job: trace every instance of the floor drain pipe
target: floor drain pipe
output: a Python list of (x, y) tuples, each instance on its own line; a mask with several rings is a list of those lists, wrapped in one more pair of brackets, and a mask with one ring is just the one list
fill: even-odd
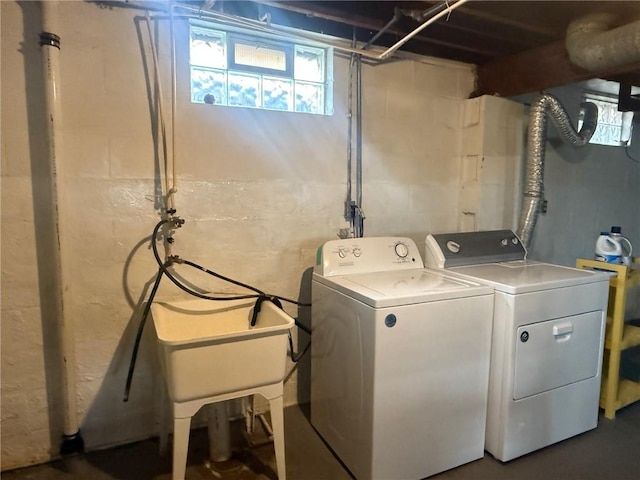
[(61, 177), (59, 156), (62, 144), (59, 81), (59, 66), (60, 44), (58, 17), (58, 1), (41, 1), (43, 30), (40, 36), (44, 75), (46, 129), (51, 184), (53, 227), (54, 276), (55, 292), (54, 296), (56, 325), (63, 392), (63, 406), (64, 412), (63, 437), (60, 449), (62, 455), (81, 452), (84, 448), (84, 442), (80, 433), (77, 414), (74, 341), (72, 323), (66, 316), (69, 303), (69, 289), (63, 275), (64, 232), (60, 224), (60, 214)]

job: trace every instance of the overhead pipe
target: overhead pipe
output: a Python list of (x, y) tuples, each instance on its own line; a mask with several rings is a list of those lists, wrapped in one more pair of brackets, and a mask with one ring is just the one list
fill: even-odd
[(582, 128), (577, 132), (572, 125), (566, 111), (557, 98), (552, 95), (545, 93), (537, 97), (531, 106), (528, 130), (528, 139), (525, 182), (523, 194), (524, 196), (517, 235), (527, 249), (530, 245), (537, 218), (542, 206), (544, 189), (543, 180), (545, 149), (546, 145), (547, 115), (551, 116), (552, 121), (561, 134), (563, 138), (574, 146), (581, 147), (588, 143), (596, 129), (598, 112), (597, 106), (591, 102), (584, 102), (580, 105), (584, 110), (584, 118)]
[(374, 35), (361, 49), (365, 50), (371, 45), (390, 28), (403, 16), (403, 12), (397, 7), (394, 10), (394, 15), (383, 28)]
[(611, 29), (616, 19), (615, 15), (608, 13), (598, 13), (588, 15), (571, 22), (567, 30), (565, 43), (567, 51), (572, 62), (586, 70), (594, 72), (617, 68), (622, 66), (634, 64), (640, 62), (640, 20), (617, 28)]
[(84, 442), (80, 432), (77, 411), (76, 364), (75, 360), (73, 323), (68, 317), (68, 308), (71, 303), (69, 284), (64, 274), (64, 266), (67, 241), (65, 227), (61, 225), (63, 204), (60, 200), (63, 190), (60, 184), (63, 177), (60, 156), (62, 151), (61, 112), (61, 101), (59, 85), (60, 46), (58, 11), (58, 1), (41, 1), (43, 30), (40, 36), (44, 75), (46, 134), (48, 142), (48, 157), (50, 165), (50, 173), (54, 234), (53, 238), (54, 286), (54, 294), (56, 329), (59, 344), (58, 355), (62, 378), (63, 408), (63, 436), (60, 453), (64, 455), (84, 451)]
[(337, 42), (328, 42), (325, 36), (319, 34), (315, 35), (310, 32), (301, 33), (293, 29), (248, 19), (211, 10), (205, 10), (181, 4), (174, 4), (175, 8), (185, 12), (190, 12), (194, 18), (206, 18), (226, 23), (230, 23), (247, 28), (268, 33), (276, 33), (284, 35), (290, 38), (317, 42), (330, 46), (339, 51), (350, 53), (355, 53), (365, 58), (377, 61), (382, 61), (387, 59), (403, 45), (427, 27), (452, 11), (471, 0), (458, 0), (454, 2), (445, 0), (439, 7), (444, 6), (442, 10), (429, 18), (411, 32), (387, 49), (380, 53), (376, 53), (365, 49), (346, 46)]
[(444, 1), (439, 4), (437, 4), (430, 8), (424, 11), (420, 10), (400, 10), (403, 14), (410, 17), (419, 22), (423, 22), (432, 16), (441, 11), (448, 6), (448, 1)]
[[(350, 47), (338, 42), (329, 42), (325, 35), (308, 32), (302, 33), (298, 30), (291, 28), (274, 25), (272, 23), (249, 19), (205, 8), (205, 6), (195, 7), (179, 3), (171, 3), (172, 7), (186, 13), (182, 15), (176, 15), (170, 14), (170, 18), (188, 18), (207, 19), (237, 26), (261, 32), (284, 35), (294, 40), (309, 41), (324, 44), (344, 53), (354, 53), (374, 61), (385, 61), (403, 45), (427, 27), (441, 18), (471, 0), (444, 0), (442, 3), (423, 12), (421, 17), (426, 17), (435, 12), (438, 12), (428, 18), (415, 29), (383, 52), (377, 53), (361, 48)], [(146, 10), (151, 8), (157, 11), (158, 7), (153, 1), (146, 4), (141, 1), (127, 1), (122, 2), (123, 7)], [(163, 18), (157, 14), (152, 18)]]
[[(431, 10), (435, 11), (444, 5), (442, 10), (430, 17), (410, 33), (404, 37), (391, 47), (386, 50), (379, 55), (378, 60), (383, 60), (387, 58), (411, 39), (427, 27), (442, 17), (446, 15), (448, 16), (452, 11), (470, 0), (457, 0), (455, 3), (451, 4), (446, 0), (440, 5), (435, 7)], [(425, 15), (429, 14), (430, 10), (429, 9)]]

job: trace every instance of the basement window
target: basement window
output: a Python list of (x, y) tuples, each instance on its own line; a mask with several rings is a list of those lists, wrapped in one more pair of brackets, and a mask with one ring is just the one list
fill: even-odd
[[(593, 102), (598, 108), (598, 122), (596, 130), (589, 143), (610, 146), (630, 146), (632, 133), (633, 112), (619, 112), (617, 108), (617, 99), (593, 94), (583, 94), (583, 101)], [(581, 110), (578, 122), (578, 129), (582, 126), (585, 111)]]
[(191, 102), (234, 107), (241, 107), (329, 115), (333, 113), (332, 85), (332, 48), (288, 42), (279, 38), (250, 35), (242, 32), (221, 30), (198, 25), (190, 25), (190, 58)]

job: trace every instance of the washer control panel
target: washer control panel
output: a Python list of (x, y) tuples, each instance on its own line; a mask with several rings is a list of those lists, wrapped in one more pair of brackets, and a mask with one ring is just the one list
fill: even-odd
[(315, 273), (326, 276), (385, 271), (424, 268), (423, 262), (416, 244), (412, 239), (404, 237), (364, 237), (328, 241), (318, 248), (315, 269)]

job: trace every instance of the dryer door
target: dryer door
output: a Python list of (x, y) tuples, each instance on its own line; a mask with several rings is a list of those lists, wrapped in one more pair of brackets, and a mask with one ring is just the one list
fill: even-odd
[(602, 350), (603, 315), (601, 311), (597, 311), (521, 326), (516, 330), (516, 339), (513, 399), (517, 400), (596, 376), (599, 371)]

